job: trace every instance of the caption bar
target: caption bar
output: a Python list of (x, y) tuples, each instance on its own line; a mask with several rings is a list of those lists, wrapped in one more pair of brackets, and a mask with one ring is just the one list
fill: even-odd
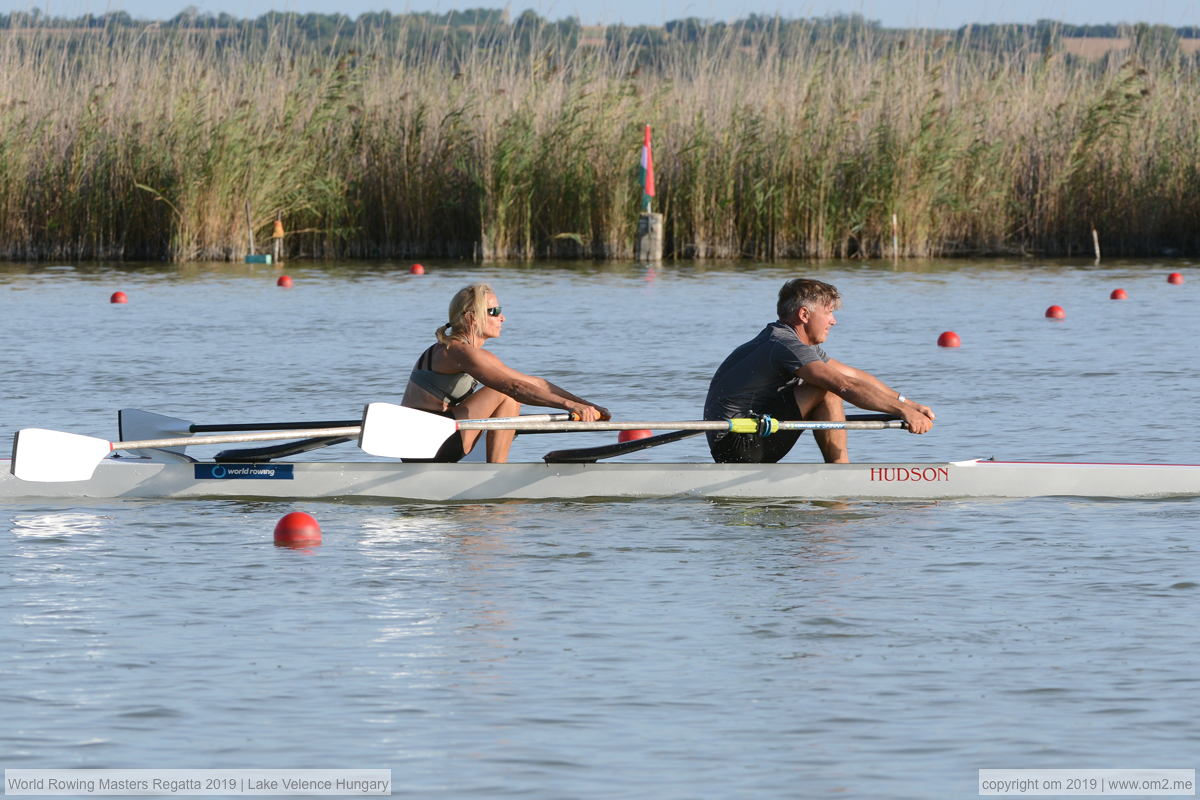
[(1146, 796), (1195, 796), (1195, 769), (1162, 769), (1158, 770), (1128, 769), (1073, 770), (1065, 769), (1018, 770), (1006, 769), (979, 769), (979, 796), (1037, 796), (1041, 795), (1074, 796), (1106, 795), (1111, 796), (1131, 795)]
[(4, 769), (5, 795), (16, 796), (186, 796), (239, 795), (270, 796), (371, 796), (391, 794), (391, 770), (317, 769), (278, 770), (262, 769), (219, 769), (197, 770), (175, 769)]

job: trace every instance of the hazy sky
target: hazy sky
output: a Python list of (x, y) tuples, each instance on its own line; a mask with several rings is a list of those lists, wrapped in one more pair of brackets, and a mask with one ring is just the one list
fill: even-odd
[[(1200, 0), (1145, 0), (1133, 3), (1124, 0), (856, 0), (605, 0), (532, 0), (507, 4), (514, 16), (528, 7), (550, 20), (576, 15), (586, 24), (615, 23), (660, 25), (667, 20), (689, 17), (729, 20), (753, 13), (794, 17), (810, 17), (841, 13), (859, 13), (888, 27), (956, 27), (971, 22), (1033, 22), (1042, 17), (1072, 23), (1146, 22), (1174, 26), (1200, 25)], [(0, 0), (0, 12), (36, 8), (55, 16), (75, 17), (85, 13), (97, 14), (120, 9), (140, 19), (167, 19), (190, 5), (211, 13), (227, 12), (240, 17), (255, 17), (271, 10), (330, 13), (341, 12), (353, 17), (368, 11), (445, 11), (472, 7), (501, 8), (507, 3), (484, 0), (192, 0), (43, 0)]]

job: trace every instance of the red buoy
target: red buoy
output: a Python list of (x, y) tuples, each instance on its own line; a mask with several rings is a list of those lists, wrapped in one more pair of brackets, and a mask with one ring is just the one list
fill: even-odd
[(279, 520), (274, 529), (274, 542), (276, 546), (295, 547), (303, 547), (321, 544), (322, 538), (321, 529), (315, 518), (305, 512), (292, 512), (287, 514)]
[(1122, 288), (1114, 289), (1110, 295), (1110, 299), (1115, 300), (1125, 300), (1128, 296), (1126, 291)]
[(950, 331), (945, 331), (938, 338), (937, 343), (939, 347), (953, 348), (961, 346), (961, 340), (957, 333)]
[(1065, 319), (1065, 311), (1060, 305), (1053, 305), (1045, 310), (1045, 317), (1053, 319)]
[(128, 303), (127, 295), (121, 291), (117, 291), (112, 294), (110, 298), (110, 303), (117, 304), (123, 304)]
[(277, 283), (277, 287), (287, 288), (291, 288), (293, 284), (292, 279), (287, 275), (283, 275), (278, 278)]
[(618, 442), (624, 443), (625, 442), (634, 441), (651, 437), (653, 435), (651, 430), (640, 429), (636, 430), (623, 430), (618, 433)]
[(1171, 284), (1182, 284), (1184, 281), (1182, 274), (1177, 272), (1174, 272), (1169, 274), (1167, 278), (1167, 282)]
[(420, 263), (414, 263), (410, 268), (410, 274), (417, 275), (421, 275), (425, 274), (425, 269)]

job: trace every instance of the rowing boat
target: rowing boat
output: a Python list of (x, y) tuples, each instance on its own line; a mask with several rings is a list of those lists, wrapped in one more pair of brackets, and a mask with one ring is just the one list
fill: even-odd
[[(920, 500), (1070, 496), (1106, 498), (1200, 497), (1200, 465), (1167, 465), (975, 460), (942, 462), (834, 464), (814, 463), (745, 464), (596, 462), (723, 426), (768, 434), (776, 428), (871, 430), (898, 429), (903, 423), (885, 415), (853, 415), (839, 422), (758, 419), (648, 423), (571, 421), (563, 415), (536, 415), (490, 420), (455, 420), (384, 403), (371, 403), (359, 421), (204, 425), (132, 408), (118, 414), (119, 442), (42, 429), (23, 429), (14, 440), (14, 459), (0, 462), (0, 499), (166, 498), (365, 499), (431, 502), (678, 497), (823, 500)], [(454, 430), (508, 428), (530, 431), (626, 429), (644, 426), (673, 431), (636, 442), (547, 453), (540, 462), (506, 464), (280, 460), (295, 454), (355, 438), (366, 453), (386, 458), (428, 458)], [(228, 451), (200, 459), (187, 454), (188, 447), (222, 443), (293, 439), (309, 437), (274, 447)], [(197, 435), (214, 431), (237, 431), (222, 435)]]
[(104, 459), (89, 479), (69, 482), (24, 481), (12, 476), (9, 463), (0, 461), (0, 500), (120, 498), (209, 498), (316, 499), (362, 498), (379, 501), (462, 502), (476, 501), (686, 497), (748, 499), (847, 500), (922, 500), (1072, 496), (1098, 498), (1150, 498), (1200, 496), (1200, 465), (1172, 465), (988, 461), (841, 464), (577, 463), (442, 464), (379, 462), (304, 462), (226, 463), (119, 457)]

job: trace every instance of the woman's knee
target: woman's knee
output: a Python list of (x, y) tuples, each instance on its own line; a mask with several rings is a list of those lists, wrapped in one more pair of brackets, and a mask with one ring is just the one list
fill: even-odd
[(495, 408), (493, 416), (500, 417), (517, 416), (520, 412), (521, 404), (514, 399), (506, 395), (500, 395), (500, 399)]

